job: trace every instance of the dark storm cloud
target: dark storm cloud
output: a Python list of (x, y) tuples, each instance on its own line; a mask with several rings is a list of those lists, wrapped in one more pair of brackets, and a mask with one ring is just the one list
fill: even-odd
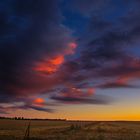
[(90, 15), (88, 14), (94, 11), (95, 12), (99, 11), (98, 12), (101, 10), (103, 10), (107, 7), (107, 3), (111, 0), (97, 0), (99, 1), (93, 0), (71, 0), (69, 3), (73, 9), (77, 11), (78, 12), (79, 12), (84, 15), (86, 16)]
[[(84, 47), (85, 46), (81, 52), (81, 57), (79, 60), (82, 64), (84, 69), (87, 69), (87, 71), (91, 69), (95, 71), (101, 69), (103, 73), (104, 71), (104, 67), (108, 67), (108, 74), (109, 72), (109, 68), (122, 62), (127, 59), (132, 62), (134, 61), (132, 60), (136, 57), (135, 50), (133, 53), (129, 52), (130, 48), (134, 50), (136, 49), (135, 47), (140, 45), (139, 39), (140, 35), (140, 12), (139, 8), (140, 4), (137, 0), (131, 1), (126, 1), (100, 0), (97, 4), (95, 0), (91, 0), (87, 1), (85, 0), (81, 1), (77, 0), (72, 2), (75, 3), (78, 8), (79, 6), (79, 8), (75, 10), (81, 10), (86, 13), (87, 11), (88, 10), (82, 10), (90, 7), (91, 11), (88, 11), (89, 18), (88, 17), (89, 23), (89, 28), (85, 34), (81, 39), (84, 43)], [(138, 56), (137, 59), (139, 59)], [(112, 73), (111, 69), (110, 70)]]
[(72, 92), (71, 89), (67, 89), (67, 90), (60, 93), (56, 95), (51, 96), (51, 99), (62, 103), (65, 104), (69, 104), (67, 103), (74, 104), (99, 104), (103, 105), (110, 104), (113, 100), (113, 99), (107, 96), (101, 95), (94, 95), (94, 93), (92, 93), (80, 91), (79, 92), (77, 91)]
[(72, 32), (61, 24), (62, 18), (61, 13), (58, 7), (58, 2), (60, 1), (54, 0), (19, 0), (1, 0), (0, 3), (1, 8), (0, 9), (0, 17), (1, 15), (0, 22), (1, 22), (0, 29), (1, 30), (0, 35), (0, 102), (9, 103), (22, 100), (26, 102), (27, 99), (23, 99), (24, 94), (26, 94), (27, 98), (35, 94), (39, 94), (41, 87), (48, 83), (41, 84), (44, 82), (44, 78), (42, 78), (32, 70), (32, 68), (36, 62), (41, 60), (42, 57), (49, 58), (49, 57), (60, 53), (64, 49), (68, 42), (72, 39), (70, 35)]
[(82, 98), (78, 97), (80, 98), (74, 97), (52, 97), (52, 99), (57, 101), (65, 103), (78, 104), (96, 104), (105, 105), (110, 103), (109, 99), (102, 99), (101, 97), (98, 99), (94, 98), (96, 99), (92, 98)]
[(2, 105), (4, 104), (0, 104), (1, 105), (0, 108), (0, 113), (3, 114), (7, 114), (12, 111), (15, 111), (19, 109), (28, 110), (32, 110), (30, 109), (40, 111), (47, 112), (51, 113), (55, 111), (54, 110), (46, 107), (47, 106), (39, 106), (31, 104), (30, 105), (28, 104), (19, 105), (17, 104), (18, 105), (10, 104), (5, 105), (7, 104)]
[(140, 74), (139, 76), (140, 72), (139, 74), (140, 68), (140, 61), (139, 59), (135, 59), (131, 57), (126, 58), (128, 59), (123, 60), (119, 63), (116, 65), (108, 67), (105, 68), (100, 70), (99, 73), (100, 76), (103, 77), (116, 77), (114, 76), (119, 77), (120, 75), (120, 77), (135, 78), (139, 78)]
[[(130, 1), (132, 0), (124, 1), (120, 0), (116, 1), (112, 0), (101, 0), (97, 1), (93, 0), (73, 0), (69, 3), (73, 5), (72, 12), (79, 12), (88, 23), (88, 27), (85, 33), (80, 36), (76, 43), (69, 43), (75, 40), (70, 29), (63, 25), (63, 17), (59, 7), (59, 0), (10, 0), (0, 0), (0, 14), (1, 18), (0, 35), (0, 103), (7, 103), (11, 104), (15, 102), (24, 102), (23, 106), (12, 107), (15, 109), (21, 108), (22, 109), (33, 109), (43, 111), (52, 112), (53, 110), (46, 108), (47, 104), (42, 106), (34, 105), (33, 99), (37, 98), (46, 94), (49, 101), (55, 101), (61, 103), (98, 104), (108, 104), (112, 100), (108, 97), (94, 95), (92, 97), (90, 92), (85, 92), (85, 90), (96, 87), (97, 88), (109, 88), (132, 87), (129, 81), (140, 77), (140, 68), (138, 51), (136, 49), (140, 44), (140, 12), (139, 8), (140, 4), (138, 0)], [(114, 81), (114, 79), (126, 79), (126, 81)], [(103, 78), (107, 78), (110, 82), (106, 82)], [(74, 55), (70, 57), (66, 56), (70, 54)], [(0, 111), (4, 112), (3, 107)], [(79, 96), (75, 95), (77, 92)], [(77, 43), (79, 44), (77, 49)]]
[[(106, 47), (109, 43), (109, 45), (116, 44), (118, 41), (118, 44), (124, 42), (128, 41), (135, 38), (139, 32), (139, 27), (140, 19), (139, 8), (138, 8), (140, 3), (136, 0), (132, 1), (131, 0), (125, 1), (120, 0), (116, 1), (112, 0), (99, 0), (98, 2), (95, 0), (85, 0), (79, 1), (81, 0), (75, 0), (77, 1), (73, 1), (73, 4), (80, 8), (76, 9), (77, 11), (81, 9), (86, 9), (82, 11), (86, 13), (88, 11), (87, 9), (90, 9), (95, 12), (88, 12), (88, 14), (90, 17), (88, 18), (89, 22), (89, 25), (90, 29), (87, 35), (87, 37), (91, 36), (90, 39), (92, 39), (93, 42), (90, 42), (94, 44), (103, 43)], [(98, 9), (97, 11), (94, 9)]]
[[(46, 107), (33, 106), (26, 106), (22, 108), (25, 109), (33, 109), (34, 110), (46, 112), (53, 113), (55, 111), (53, 109), (45, 108)], [(21, 109), (21, 108), (20, 107), (20, 109)]]
[[(140, 59), (139, 50), (138, 48), (140, 44), (140, 8), (139, 10), (140, 3), (138, 0), (130, 1), (132, 0), (124, 1), (120, 0), (116, 1), (112, 0), (98, 0), (100, 1), (92, 0), (72, 0), (70, 3), (73, 8), (71, 11), (80, 13), (83, 16), (87, 18), (88, 26), (86, 33), (81, 35), (79, 39), (79, 44), (82, 46), (80, 52), (79, 58), (73, 61), (78, 64), (75, 70), (74, 68), (70, 80), (78, 85), (85, 83), (87, 87), (92, 85), (98, 88), (134, 88), (138, 87), (129, 83), (133, 79), (139, 79), (140, 75), (139, 71), (140, 67), (139, 63)], [(124, 82), (114, 81), (114, 79), (118, 79), (124, 77), (128, 79)], [(80, 78), (79, 83), (75, 81)], [(106, 82), (105, 78), (111, 82)], [(105, 83), (101, 84), (103, 80)], [(71, 64), (68, 65), (71, 67)]]
[[(55, 0), (44, 0), (40, 1), (36, 0), (24, 0), (18, 1), (19, 0), (4, 1), (4, 0), (0, 2), (1, 8), (0, 12), (1, 18), (0, 48), (0, 99), (0, 103), (10, 104), (10, 107), (4, 106), (0, 110), (1, 112), (5, 113), (11, 110), (24, 109), (31, 109), (48, 112), (53, 112), (53, 110), (45, 107), (49, 105), (52, 106), (54, 105), (48, 102), (40, 105), (34, 103), (33, 99), (37, 98), (42, 95), (47, 94), (51, 94), (50, 90), (51, 91), (56, 92), (57, 87), (67, 87), (68, 85), (72, 85), (76, 87), (79, 87), (86, 84), (82, 82), (87, 78), (80, 72), (81, 66), (78, 61), (77, 63), (75, 60), (65, 62), (63, 67), (56, 74), (48, 75), (46, 72), (42, 73), (35, 70), (36, 65), (43, 61), (43, 65), (42, 67), (48, 63), (47, 59), (49, 59), (58, 55), (59, 57), (50, 62), (57, 64), (63, 62), (63, 58), (65, 54), (73, 53), (73, 48), (77, 47), (74, 43), (70, 44), (71, 50), (66, 49), (69, 43), (73, 41), (73, 37), (71, 37), (71, 30), (65, 27), (62, 23), (63, 18), (60, 11), (59, 6), (59, 1)], [(85, 99), (88, 101), (81, 101), (83, 102), (96, 103), (96, 101), (89, 101), (92, 99)], [(14, 103), (21, 103), (24, 105), (14, 105)]]
[(129, 83), (123, 83), (119, 82), (115, 81), (117, 82), (109, 82), (96, 86), (99, 88), (103, 89), (116, 88), (135, 88), (138, 86), (127, 84)]
[(73, 104), (99, 104), (103, 105), (110, 104), (113, 100), (112, 98), (104, 95), (96, 95), (95, 90), (95, 88), (89, 87), (90, 88), (85, 87), (87, 88), (81, 87), (83, 88), (68, 87), (70, 88), (65, 88), (61, 90), (56, 94), (52, 94), (51, 99), (55, 101), (60, 102), (64, 104), (70, 104), (68, 103)]

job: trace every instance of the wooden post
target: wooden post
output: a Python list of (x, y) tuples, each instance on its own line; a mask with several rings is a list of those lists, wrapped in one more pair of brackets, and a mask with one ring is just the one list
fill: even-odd
[(30, 136), (30, 121), (29, 123), (26, 130), (25, 135), (23, 139), (24, 140), (29, 140)]

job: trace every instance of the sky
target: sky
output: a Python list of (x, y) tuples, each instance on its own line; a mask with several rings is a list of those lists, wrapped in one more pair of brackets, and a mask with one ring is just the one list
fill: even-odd
[(76, 120), (140, 120), (140, 47), (140, 0), (69, 0), (0, 0), (0, 87), (0, 116), (14, 117), (15, 116), (31, 118), (56, 118)]

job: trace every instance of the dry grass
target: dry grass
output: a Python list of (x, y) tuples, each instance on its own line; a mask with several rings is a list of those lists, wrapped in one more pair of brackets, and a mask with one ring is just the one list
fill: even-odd
[[(140, 122), (79, 122), (59, 121), (32, 121), (31, 124), (31, 130), (30, 134), (31, 140), (140, 140)], [(27, 126), (29, 121), (27, 120), (0, 120), (0, 140), (22, 140)]]

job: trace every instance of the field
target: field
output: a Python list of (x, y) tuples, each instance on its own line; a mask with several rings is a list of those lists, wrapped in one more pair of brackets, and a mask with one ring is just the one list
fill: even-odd
[[(105, 122), (98, 122), (100, 121), (90, 122), (70, 121), (49, 121), (33, 120), (31, 121), (30, 130), (30, 140), (140, 140), (140, 122), (127, 122), (123, 121)], [(23, 140), (25, 133), (26, 130), (29, 123), (29, 120), (0, 120), (0, 140)]]

